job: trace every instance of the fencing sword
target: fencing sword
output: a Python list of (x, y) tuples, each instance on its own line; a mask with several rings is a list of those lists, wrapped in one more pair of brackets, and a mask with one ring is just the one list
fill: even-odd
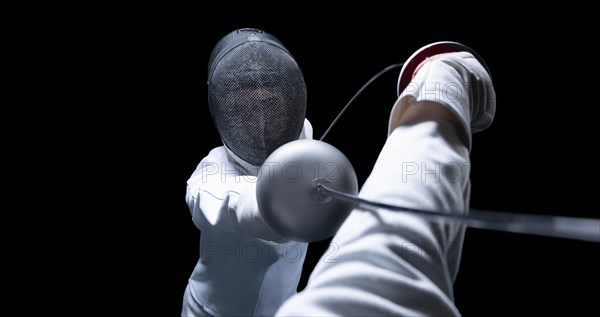
[(444, 52), (462, 50), (471, 52), (489, 70), (479, 55), (471, 49), (461, 44), (452, 42), (439, 42), (427, 46), (418, 51), (405, 63), (391, 65), (378, 73), (361, 88), (341, 111), (323, 135), (320, 141), (312, 140), (299, 140), (284, 145), (271, 154), (259, 172), (256, 195), (259, 210), (267, 223), (276, 231), (283, 236), (293, 240), (310, 242), (322, 240), (334, 235), (351, 211), (357, 208), (369, 211), (383, 209), (410, 214), (433, 221), (441, 220), (465, 225), (474, 228), (561, 238), (600, 243), (600, 219), (531, 214), (470, 209), (468, 213), (461, 211), (448, 211), (422, 210), (367, 200), (358, 196), (358, 184), (355, 172), (350, 162), (343, 153), (323, 140), (361, 93), (374, 81), (385, 73), (395, 68), (402, 67), (398, 85), (398, 94), (408, 82), (407, 74), (411, 74), (419, 61), (429, 56)]
[(311, 242), (325, 239), (333, 236), (351, 212), (356, 209), (370, 212), (382, 209), (411, 214), (432, 221), (444, 221), (461, 224), (474, 228), (570, 239), (600, 243), (600, 219), (531, 214), (473, 209), (467, 213), (463, 210), (423, 210), (368, 200), (358, 196), (358, 182), (354, 168), (346, 156), (334, 146), (319, 140), (297, 140), (284, 145), (272, 153), (259, 171), (256, 189), (257, 200), (259, 211), (268, 225), (281, 235), (291, 240)]

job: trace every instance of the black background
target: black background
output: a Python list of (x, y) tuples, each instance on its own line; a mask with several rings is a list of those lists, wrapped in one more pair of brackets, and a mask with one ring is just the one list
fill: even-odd
[[(586, 98), (587, 85), (572, 74), (581, 70), (584, 53), (573, 49), (575, 43), (556, 18), (540, 16), (533, 22), (534, 12), (515, 12), (492, 19), (483, 13), (473, 16), (457, 8), (438, 10), (423, 7), (379, 8), (372, 13), (355, 7), (351, 16), (335, 11), (269, 13), (250, 3), (234, 16), (229, 10), (194, 10), (156, 7), (130, 11), (117, 17), (108, 16), (84, 36), (88, 45), (82, 49), (97, 78), (85, 85), (86, 102), (93, 107), (94, 120), (81, 120), (75, 124), (83, 130), (92, 131), (86, 151), (96, 162), (92, 174), (108, 183), (94, 197), (94, 221), (101, 225), (101, 238), (90, 245), (89, 257), (68, 266), (82, 268), (91, 263), (101, 265), (80, 276), (109, 285), (110, 290), (95, 298), (95, 307), (122, 312), (179, 314), (184, 287), (199, 255), (199, 232), (194, 226), (184, 200), (186, 181), (199, 161), (213, 148), (221, 144), (208, 113), (206, 83), (208, 58), (214, 45), (224, 34), (241, 27), (261, 28), (279, 38), (293, 54), (304, 71), (309, 93), (308, 118), (313, 124), (315, 136), (319, 138), (343, 106), (370, 77), (390, 64), (402, 62), (422, 45), (441, 40), (459, 41), (477, 50), (491, 68), (498, 99), (497, 118), (490, 129), (474, 136), (472, 159), (472, 208), (574, 216), (598, 217), (597, 210), (588, 208), (591, 189), (585, 191), (594, 165), (578, 141), (589, 139), (593, 122), (585, 108), (593, 103)], [(456, 304), (464, 316), (569, 312), (577, 315), (598, 311), (598, 246), (592, 243), (468, 229), (461, 268), (455, 287)], [(344, 152), (353, 163), (361, 183), (366, 179), (385, 139), (389, 112), (396, 96), (397, 71), (392, 71), (374, 83), (357, 101), (328, 137), (328, 141)], [(310, 245), (301, 287), (326, 247), (327, 241)], [(80, 167), (81, 173), (89, 173), (89, 167)]]

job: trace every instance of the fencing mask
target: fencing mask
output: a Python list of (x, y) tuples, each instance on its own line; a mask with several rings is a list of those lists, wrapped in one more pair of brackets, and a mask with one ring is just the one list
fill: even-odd
[(281, 42), (271, 35), (258, 29), (241, 29), (228, 34), (218, 42), (210, 57), (208, 77), (208, 101), (211, 114), (216, 127), (226, 147), (240, 158), (253, 165), (260, 166), (272, 152), (285, 143), (298, 139), (303, 128), (307, 101), (305, 81), (299, 66)]

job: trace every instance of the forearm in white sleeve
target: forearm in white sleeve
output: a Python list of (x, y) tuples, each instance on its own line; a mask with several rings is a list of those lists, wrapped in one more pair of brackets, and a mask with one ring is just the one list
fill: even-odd
[(231, 160), (223, 146), (210, 152), (208, 156), (204, 158), (188, 181), (188, 187), (186, 198), (195, 224), (201, 230), (207, 226), (215, 226), (222, 230), (238, 234), (243, 232), (252, 236), (269, 241), (280, 242), (286, 241), (272, 230), (264, 221), (259, 213), (256, 198), (256, 176), (249, 175), (247, 170), (237, 165)]
[(235, 212), (239, 226), (248, 234), (261, 239), (281, 243), (289, 242), (288, 241), (275, 232), (267, 225), (259, 211), (256, 196), (256, 179), (254, 176), (254, 181), (247, 183), (240, 188), (240, 194), (237, 206)]
[[(453, 303), (452, 285), (458, 265), (464, 230), (461, 226), (427, 221), (413, 215), (384, 210), (368, 211), (356, 209), (349, 217), (332, 240), (332, 252), (328, 252), (316, 266), (305, 290), (287, 301), (277, 313), (282, 316), (328, 316), (332, 315), (351, 316), (414, 316), (429, 315), (452, 316), (460, 314)], [(467, 212), (469, 169), (468, 151), (456, 136), (449, 142), (443, 135), (447, 135), (454, 128), (444, 123), (428, 122), (412, 126), (399, 128), (389, 137), (372, 173), (359, 194), (363, 198), (413, 208), (443, 211), (450, 210)], [(443, 176), (444, 165), (447, 173), (454, 167), (455, 175)]]

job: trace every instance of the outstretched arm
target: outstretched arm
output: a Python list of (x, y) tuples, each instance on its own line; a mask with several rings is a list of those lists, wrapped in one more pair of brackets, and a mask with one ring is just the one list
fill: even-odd
[(201, 161), (196, 170), (188, 181), (186, 200), (190, 209), (194, 222), (199, 229), (204, 230), (214, 227), (237, 234), (244, 233), (260, 239), (282, 243), (287, 241), (272, 230), (265, 222), (259, 212), (256, 200), (256, 176), (245, 175), (245, 171), (231, 161), (224, 147), (219, 147), (210, 152), (208, 156)]

